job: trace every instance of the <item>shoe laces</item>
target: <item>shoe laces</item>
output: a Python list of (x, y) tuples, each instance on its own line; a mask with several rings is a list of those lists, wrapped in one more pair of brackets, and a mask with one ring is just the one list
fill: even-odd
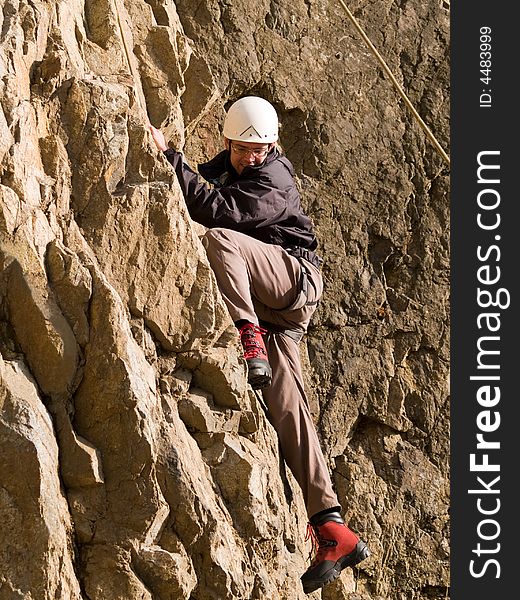
[(268, 331), (254, 324), (249, 323), (242, 326), (239, 330), (240, 339), (244, 349), (244, 358), (247, 359), (255, 358), (259, 357), (267, 359), (267, 355), (264, 343), (261, 336), (266, 334)]
[(327, 551), (328, 549), (337, 545), (337, 541), (335, 540), (326, 539), (320, 532), (319, 527), (308, 523), (305, 540), (306, 543), (310, 538), (311, 544), (311, 549), (309, 559), (312, 565), (322, 563), (323, 556)]

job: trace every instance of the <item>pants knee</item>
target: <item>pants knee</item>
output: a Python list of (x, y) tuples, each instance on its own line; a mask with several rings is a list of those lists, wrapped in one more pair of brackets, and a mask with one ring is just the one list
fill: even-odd
[(220, 245), (225, 229), (219, 228), (212, 228), (208, 229), (202, 238), (202, 243), (206, 250), (217, 245)]
[(215, 255), (217, 251), (223, 251), (236, 253), (239, 249), (239, 245), (234, 236), (234, 232), (224, 228), (211, 228), (203, 235), (202, 242), (208, 256), (211, 257)]

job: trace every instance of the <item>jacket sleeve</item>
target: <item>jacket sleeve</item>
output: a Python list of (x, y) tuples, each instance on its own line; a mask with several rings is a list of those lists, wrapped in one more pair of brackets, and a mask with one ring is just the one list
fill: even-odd
[(240, 179), (230, 185), (213, 189), (201, 181), (198, 176), (184, 160), (182, 154), (169, 148), (164, 154), (174, 168), (191, 218), (208, 228), (215, 227), (231, 228), (238, 231), (246, 231), (252, 228), (266, 227), (282, 220), (286, 217), (287, 209), (287, 194), (282, 190), (276, 188), (268, 181), (244, 179)]

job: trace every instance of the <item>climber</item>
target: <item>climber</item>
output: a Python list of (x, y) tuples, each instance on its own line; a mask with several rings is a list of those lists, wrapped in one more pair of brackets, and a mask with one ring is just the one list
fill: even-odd
[(154, 143), (173, 166), (191, 218), (207, 228), (203, 242), (220, 291), (238, 331), (248, 369), (248, 381), (253, 389), (261, 389), (271, 421), (279, 436), (283, 457), (301, 487), (309, 517), (309, 530), (316, 552), (313, 562), (302, 577), (304, 592), (310, 593), (338, 577), (342, 569), (364, 560), (369, 554), (366, 544), (346, 526), (340, 514), (340, 508), (320, 446), (305, 394), (298, 344), (306, 331), (322, 293), (321, 260), (316, 253), (317, 243), (312, 222), (302, 209), (294, 178), (293, 166), (278, 148), (278, 116), (273, 106), (263, 98), (248, 95), (233, 103), (225, 116), (223, 132), (225, 149), (211, 160), (199, 166), (199, 173), (212, 185), (202, 182), (185, 161), (181, 152), (169, 147), (162, 132), (149, 124)]

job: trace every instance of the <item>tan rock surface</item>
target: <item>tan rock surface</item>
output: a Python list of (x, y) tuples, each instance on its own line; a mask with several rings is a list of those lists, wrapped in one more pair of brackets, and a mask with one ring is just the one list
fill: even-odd
[[(304, 0), (278, 2), (155, 0), (0, 0), (0, 571), (0, 599), (179, 600), (304, 599), (299, 577), (306, 567), (305, 512), (300, 491), (279, 457), (276, 435), (255, 395), (248, 388), (236, 334), (218, 291), (199, 239), (203, 229), (190, 221), (171, 167), (156, 151), (146, 128), (146, 112), (194, 166), (221, 148), (220, 125), (229, 101), (257, 92), (275, 104), (282, 122), (281, 144), (295, 166), (305, 207), (315, 221), (324, 263), (325, 295), (301, 348), (313, 412), (346, 517), (373, 549), (370, 559), (312, 597), (335, 600), (442, 600), (449, 588), (449, 212), (449, 172), (336, 2)], [(446, 150), (449, 132), (449, 16), (437, 1), (381, 2), (348, 4)]]

